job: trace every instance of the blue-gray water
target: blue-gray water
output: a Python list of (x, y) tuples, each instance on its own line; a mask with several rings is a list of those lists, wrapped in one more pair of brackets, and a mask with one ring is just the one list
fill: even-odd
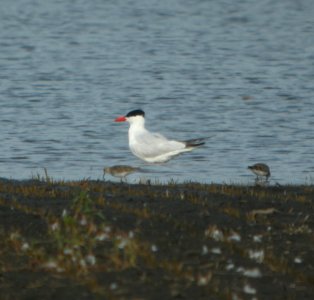
[[(0, 177), (23, 179), (43, 173), (43, 168), (47, 168), (49, 175), (56, 179), (102, 178), (102, 167), (118, 164), (141, 166), (149, 171), (144, 174), (132, 175), (128, 181), (133, 182), (142, 176), (160, 181), (164, 180), (239, 183), (252, 182), (254, 176), (246, 169), (249, 164), (262, 161), (270, 165), (273, 183), (314, 183), (314, 0), (233, 1), (175, 0), (94, 1), (2, 0), (0, 13), (0, 137)], [(128, 124), (112, 122), (114, 118), (138, 107), (146, 111), (148, 128), (173, 138), (184, 139), (206, 136), (212, 136), (205, 147), (183, 155), (163, 165), (146, 165), (131, 154), (127, 141)]]

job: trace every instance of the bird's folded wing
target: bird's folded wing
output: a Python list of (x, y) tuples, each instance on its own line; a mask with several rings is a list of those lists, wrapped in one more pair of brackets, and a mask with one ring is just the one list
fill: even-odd
[(151, 133), (143, 135), (142, 135), (138, 137), (138, 145), (142, 145), (141, 146), (137, 148), (137, 152), (140, 152), (142, 156), (149, 157), (154, 157), (162, 155), (183, 149), (185, 148), (185, 143), (172, 140), (169, 140), (165, 138), (165, 137), (160, 134), (156, 133)]

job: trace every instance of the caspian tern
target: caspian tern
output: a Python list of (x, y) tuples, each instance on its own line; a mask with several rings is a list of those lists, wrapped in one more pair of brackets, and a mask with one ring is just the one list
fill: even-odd
[(205, 144), (205, 139), (203, 138), (182, 141), (170, 140), (158, 133), (150, 133), (145, 127), (145, 113), (141, 110), (133, 110), (126, 115), (116, 118), (114, 122), (121, 122), (128, 121), (130, 124), (128, 135), (129, 141), (129, 148), (134, 155), (143, 160), (150, 163), (160, 163), (165, 162), (178, 155), (184, 152), (190, 151), (197, 147)]
[(257, 175), (256, 181), (257, 180), (258, 182), (259, 177), (261, 177), (265, 176), (267, 182), (268, 179), (271, 175), (270, 171), (269, 166), (263, 163), (257, 163), (253, 165), (252, 166), (248, 166), (248, 170), (249, 168), (253, 173)]

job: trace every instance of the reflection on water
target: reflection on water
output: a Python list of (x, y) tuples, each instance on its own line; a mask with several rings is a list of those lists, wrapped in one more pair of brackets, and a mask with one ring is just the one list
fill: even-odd
[[(314, 68), (313, 61), (314, 38), (313, 1), (274, 1), (270, 3), (239, 1), (157, 1), (148, 5), (145, 1), (130, 2), (120, 1), (76, 1), (71, 4), (61, 1), (38, 3), (31, 1), (6, 1), (0, 13), (2, 29), (0, 33), (0, 94), (1, 112), (0, 116), (1, 150), (1, 177), (26, 178), (42, 173), (44, 166), (53, 178), (75, 179), (90, 178), (101, 178), (103, 167), (118, 164), (125, 164), (147, 168), (145, 176), (158, 181), (165, 180), (238, 183), (253, 182), (253, 177), (246, 167), (256, 162), (265, 162), (271, 167), (273, 183), (313, 183)], [(113, 123), (115, 117), (138, 107), (146, 111), (148, 129), (162, 133), (168, 137), (183, 139), (206, 136), (212, 136), (206, 146), (191, 153), (187, 153), (164, 165), (147, 165), (131, 155), (127, 143), (127, 125)], [(129, 181), (137, 180), (139, 175), (131, 175)]]

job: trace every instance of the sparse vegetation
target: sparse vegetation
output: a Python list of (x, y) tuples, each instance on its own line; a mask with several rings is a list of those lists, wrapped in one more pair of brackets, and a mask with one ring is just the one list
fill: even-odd
[[(270, 299), (270, 293), (276, 293), (276, 298), (295, 299), (311, 299), (314, 295), (314, 289), (313, 186), (255, 187), (191, 183), (179, 184), (171, 182), (167, 185), (131, 185), (97, 181), (57, 182), (50, 178), (46, 170), (45, 176), (26, 181), (0, 180), (0, 270), (1, 274), (0, 289), (4, 299), (52, 299), (51, 291), (57, 289), (60, 296), (78, 299), (149, 299), (243, 299), (254, 296), (259, 299)], [(24, 289), (15, 289), (18, 284), (23, 285)]]

